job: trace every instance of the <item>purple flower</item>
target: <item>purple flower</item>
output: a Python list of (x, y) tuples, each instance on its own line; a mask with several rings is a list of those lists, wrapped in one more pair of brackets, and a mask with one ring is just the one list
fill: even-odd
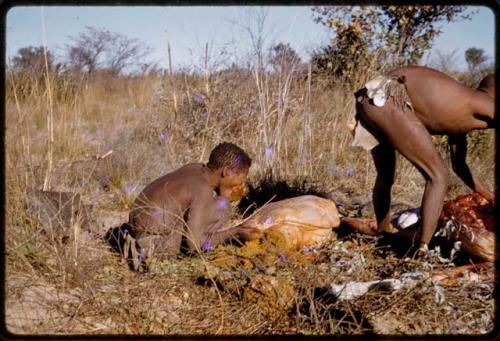
[(198, 96), (195, 96), (194, 100), (196, 101), (194, 102), (200, 103), (204, 101), (205, 100), (205, 96), (201, 95), (196, 95)]
[(106, 145), (104, 147), (103, 145), (102, 152), (104, 154), (110, 151), (110, 147)]
[(214, 247), (214, 246), (211, 240), (207, 240), (203, 243), (202, 247), (201, 247), (203, 252), (207, 252), (212, 250)]
[(209, 112), (205, 112), (202, 114), (202, 118), (206, 120), (207, 120), (209, 116)]
[(129, 194), (134, 191), (134, 189), (137, 187), (132, 184), (127, 184), (126, 186), (126, 190), (127, 194)]
[(143, 262), (145, 259), (145, 255), (144, 250), (141, 250), (138, 254), (138, 258), (139, 262)]
[(287, 260), (287, 255), (284, 253), (279, 253), (278, 255), (278, 259), (283, 262)]
[(110, 180), (110, 176), (109, 175), (105, 175), (103, 178), (104, 183), (107, 184), (108, 184)]
[(168, 133), (167, 133), (163, 131), (162, 131), (159, 136), (160, 141), (165, 142), (168, 138)]
[(152, 212), (151, 215), (151, 216), (155, 217), (159, 217), (161, 216), (161, 212), (160, 210), (156, 210)]
[(315, 249), (311, 246), (306, 247), (304, 249), (304, 253), (308, 254), (313, 252), (314, 250)]
[(228, 209), (230, 207), (230, 203), (229, 201), (226, 197), (222, 197), (222, 196), (217, 199), (216, 206), (219, 209)]
[(235, 158), (235, 163), (238, 164), (242, 162), (243, 160), (243, 156), (242, 154), (238, 154)]
[(233, 173), (238, 173), (239, 171), (239, 166), (243, 160), (243, 155), (239, 154), (235, 157), (232, 168), (231, 169)]
[(349, 264), (344, 260), (340, 260), (337, 262), (337, 266), (341, 268), (343, 268), (347, 266)]
[(275, 151), (273, 147), (271, 146), (267, 146), (265, 150), (265, 157), (267, 160), (271, 160), (273, 159), (275, 155)]
[(267, 217), (267, 218), (264, 223), (267, 226), (269, 226), (274, 224), (274, 220), (273, 220), (272, 216), (271, 216)]
[(345, 169), (345, 173), (344, 171), (345, 176), (350, 177), (354, 176), (355, 172), (353, 168), (350, 166), (346, 166)]

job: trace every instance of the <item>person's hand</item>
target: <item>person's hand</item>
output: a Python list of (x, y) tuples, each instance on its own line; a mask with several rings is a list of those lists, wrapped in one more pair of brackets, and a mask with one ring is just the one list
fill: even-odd
[(429, 259), (430, 253), (427, 243), (421, 243), (419, 247), (415, 252), (413, 257), (416, 259), (425, 260)]
[(493, 207), (496, 207), (496, 196), (494, 195), (489, 199), (491, 200), (489, 200)]
[(237, 232), (237, 236), (244, 241), (254, 240), (259, 238), (262, 234), (262, 231), (256, 228), (250, 227), (240, 227)]
[(479, 190), (475, 192), (477, 193), (487, 200), (495, 207), (496, 205), (496, 198), (494, 193), (490, 191), (486, 190), (480, 191)]

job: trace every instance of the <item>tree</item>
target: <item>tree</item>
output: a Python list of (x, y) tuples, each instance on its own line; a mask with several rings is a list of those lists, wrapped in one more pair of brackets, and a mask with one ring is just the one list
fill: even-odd
[(276, 72), (281, 72), (288, 71), (296, 65), (300, 63), (300, 58), (296, 51), (291, 47), (289, 43), (278, 43), (270, 48), (269, 58), (269, 62), (272, 66)]
[(25, 72), (31, 74), (42, 75), (48, 66), (48, 70), (53, 70), (54, 66), (54, 59), (52, 53), (41, 46), (40, 47), (28, 46), (19, 49), (17, 55), (13, 57), (12, 61), (12, 65), (13, 69), (17, 72)]
[(262, 7), (255, 9), (246, 9), (243, 17), (239, 18), (239, 22), (233, 21), (235, 23), (239, 24), (243, 30), (247, 33), (250, 40), (250, 52), (254, 60), (255, 69), (259, 72), (263, 72), (264, 68), (265, 54), (265, 47), (268, 36), (270, 32), (267, 28), (268, 16), (268, 10)]
[(123, 71), (126, 68), (133, 65), (136, 66), (140, 65), (145, 56), (149, 54), (151, 50), (140, 43), (138, 39), (132, 39), (120, 34), (112, 34), (112, 35), (106, 50), (107, 68), (113, 75), (117, 75)]
[(108, 31), (99, 30), (92, 27), (86, 26), (86, 31), (79, 34), (79, 37), (70, 37), (70, 39), (74, 41), (74, 45), (67, 45), (69, 63), (76, 71), (85, 72), (90, 75), (100, 66), (100, 60), (106, 48), (106, 42), (110, 39), (111, 33)]
[(430, 66), (448, 75), (453, 76), (458, 72), (456, 67), (457, 63), (457, 56), (458, 50), (454, 48), (454, 50), (443, 52), (440, 50), (436, 50), (434, 55), (431, 61)]
[(489, 58), (485, 54), (484, 50), (479, 48), (471, 47), (472, 48), (468, 48), (465, 52), (465, 58), (468, 65), (469, 71), (470, 74), (474, 74), (478, 70), (480, 66), (486, 62)]
[(462, 19), (470, 18), (470, 16), (461, 14), (467, 9), (463, 6), (432, 6), (383, 6), (381, 12), (381, 17), (385, 19), (386, 23), (385, 28), (389, 29), (386, 35), (386, 44), (394, 54), (396, 58), (395, 62), (401, 64), (406, 64), (415, 63), (422, 57), (425, 52), (431, 48), (434, 40), (442, 31), (435, 25), (443, 21), (452, 22)]
[(336, 77), (345, 77), (353, 80), (352, 76), (357, 70), (364, 69), (368, 67), (367, 63), (374, 58), (375, 54), (371, 52), (366, 42), (366, 38), (362, 36), (362, 28), (357, 26), (351, 26), (349, 25), (341, 30), (340, 32), (330, 45), (324, 46), (313, 51), (311, 57), (311, 62), (316, 70), (324, 71)]
[[(462, 6), (392, 6), (359, 6), (313, 7), (314, 20), (333, 30), (330, 46), (322, 51), (319, 55), (330, 54), (329, 58), (336, 73), (350, 75), (354, 72), (380, 62), (389, 66), (398, 66), (416, 63), (432, 45), (435, 39), (442, 31), (435, 25), (441, 22), (452, 22), (462, 19), (467, 19), (471, 16), (463, 14), (466, 8)], [(385, 65), (376, 65), (379, 69)]]
[(68, 56), (68, 64), (75, 70), (81, 72), (85, 72), (90, 75), (97, 70), (104, 70), (109, 72), (113, 75), (118, 75), (126, 68), (140, 65), (143, 61), (144, 57), (150, 53), (151, 49), (143, 45), (136, 39), (132, 39), (118, 33), (114, 33), (107, 30), (86, 26), (86, 30), (75, 37), (69, 37), (75, 43), (67, 46)]

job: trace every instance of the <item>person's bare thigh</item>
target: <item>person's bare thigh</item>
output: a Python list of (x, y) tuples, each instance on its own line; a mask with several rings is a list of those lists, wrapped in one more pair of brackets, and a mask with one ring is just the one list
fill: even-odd
[(438, 167), (443, 167), (443, 162), (433, 143), (432, 139), (426, 128), (413, 112), (409, 111), (404, 112), (389, 103), (382, 107), (377, 107), (370, 104), (365, 100), (362, 104), (361, 116), (371, 128), (376, 130), (389, 143), (420, 170), (429, 175)]

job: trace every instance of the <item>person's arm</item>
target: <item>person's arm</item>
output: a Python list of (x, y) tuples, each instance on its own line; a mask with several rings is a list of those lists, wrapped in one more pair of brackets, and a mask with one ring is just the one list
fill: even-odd
[(240, 228), (232, 228), (225, 230), (228, 222), (231, 209), (231, 205), (229, 199), (224, 196), (220, 196), (214, 197), (211, 190), (207, 189), (199, 192), (191, 204), (189, 211), (187, 224), (188, 230), (187, 237), (188, 247), (191, 252), (202, 249), (206, 241), (210, 246), (214, 246), (232, 237), (236, 237), (244, 240), (248, 240), (252, 234), (249, 230), (244, 230)]
[(450, 150), (450, 156), (453, 170), (468, 187), (477, 192), (494, 204), (495, 202), (495, 195), (483, 185), (473, 174), (466, 162), (467, 148), (467, 140), (465, 134), (461, 134), (459, 135), (450, 135), (448, 139)]
[(229, 200), (223, 196), (218, 196), (214, 198), (211, 191), (202, 191), (193, 201), (191, 205), (187, 221), (188, 231), (187, 235), (188, 247), (191, 252), (198, 250), (205, 251), (229, 239), (234, 238), (242, 242), (253, 239), (260, 234), (259, 230), (251, 228), (238, 226), (224, 230), (227, 225), (231, 208)]
[(236, 226), (223, 231), (218, 231), (210, 234), (206, 242), (209, 246), (213, 247), (223, 242), (231, 239), (242, 244), (247, 241), (255, 239), (263, 233), (261, 231), (255, 228), (238, 226)]
[(190, 206), (187, 221), (187, 234), (186, 232), (187, 243), (189, 251), (201, 250), (202, 245), (206, 240), (210, 229), (214, 227), (213, 225), (219, 222), (224, 215), (224, 208), (221, 204), (220, 210), (217, 206), (218, 201), (214, 199), (212, 190), (208, 189), (202, 189), (197, 193)]

